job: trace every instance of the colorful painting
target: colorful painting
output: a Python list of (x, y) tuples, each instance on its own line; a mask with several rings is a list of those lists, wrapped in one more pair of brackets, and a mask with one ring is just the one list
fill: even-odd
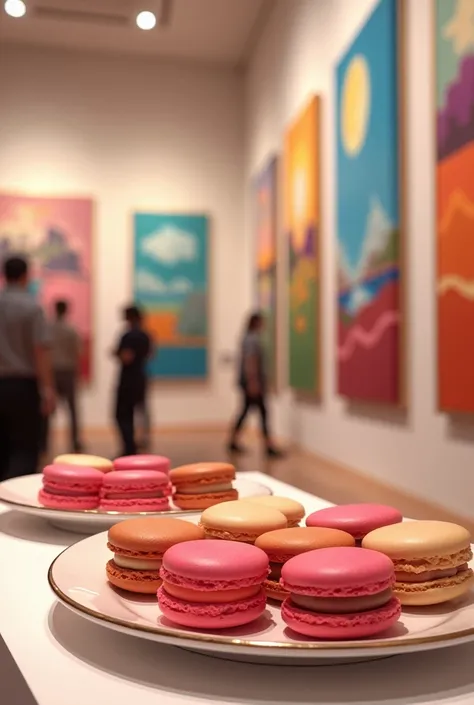
[(81, 369), (83, 379), (90, 381), (92, 374), (92, 249), (93, 203), (90, 199), (37, 197), (10, 195), (0, 195), (0, 261), (13, 254), (27, 255), (31, 265), (31, 292), (40, 299), (48, 317), (53, 315), (55, 301), (62, 299), (69, 301), (71, 320), (81, 334), (83, 344), (83, 354)]
[(360, 401), (394, 404), (400, 403), (402, 390), (401, 317), (401, 260), (400, 253), (402, 217), (400, 182), (400, 162), (398, 59), (400, 3), (395, 0), (381, 0), (337, 66), (337, 196), (338, 335), (337, 348), (338, 390), (341, 395)]
[(156, 354), (150, 365), (150, 373), (152, 377), (166, 380), (205, 379), (208, 374), (208, 338), (209, 334), (208, 303), (209, 274), (208, 269), (209, 233), (208, 218), (202, 215), (152, 214), (139, 213), (134, 215), (134, 300), (146, 310), (146, 325), (157, 346)]
[(437, 243), (438, 355), (438, 393), (439, 407), (445, 411), (474, 413), (474, 0), (437, 0), (435, 28), (436, 66), (436, 129)]
[(313, 97), (307, 106), (286, 134), (285, 143), (285, 230), (289, 251), (289, 318), (288, 322), (289, 358), (289, 383), (291, 388), (304, 395), (318, 397), (320, 393), (320, 317), (319, 310), (320, 288), (320, 255), (319, 251), (320, 233), (320, 155), (319, 136), (320, 102), (318, 97)]
[(265, 320), (264, 338), (270, 384), (274, 390), (277, 386), (277, 220), (277, 159), (273, 157), (258, 176), (255, 183), (256, 218), (256, 307), (263, 313)]

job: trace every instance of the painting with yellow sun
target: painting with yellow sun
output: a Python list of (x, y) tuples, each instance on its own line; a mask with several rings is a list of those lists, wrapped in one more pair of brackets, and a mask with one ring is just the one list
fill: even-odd
[(320, 102), (318, 97), (313, 97), (287, 132), (285, 140), (285, 231), (289, 255), (289, 316), (288, 320), (289, 360), (289, 385), (298, 392), (314, 396), (320, 396), (320, 370), (319, 267), (320, 209), (319, 184), (320, 180), (319, 125)]
[(338, 329), (337, 354), (338, 391), (342, 396), (367, 402), (398, 404), (401, 400), (402, 367), (401, 332), (402, 321), (401, 290), (401, 256), (402, 205), (400, 155), (401, 150), (399, 70), (402, 0), (379, 0), (363, 26), (337, 65), (336, 74), (337, 108), (336, 112), (337, 154), (336, 208), (337, 216)]

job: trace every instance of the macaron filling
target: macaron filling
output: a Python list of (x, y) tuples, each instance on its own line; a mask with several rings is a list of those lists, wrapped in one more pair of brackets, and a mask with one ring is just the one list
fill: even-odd
[(177, 487), (177, 493), (182, 494), (191, 494), (189, 495), (214, 493), (227, 492), (233, 489), (231, 481), (227, 483), (205, 484), (188, 484)]
[(175, 598), (192, 602), (207, 603), (211, 602), (218, 603), (224, 603), (236, 600), (245, 600), (258, 595), (261, 590), (261, 584), (238, 588), (231, 588), (223, 590), (205, 591), (196, 590), (188, 587), (181, 587), (169, 582), (164, 581), (162, 587), (169, 595)]
[(158, 571), (161, 567), (162, 563), (161, 559), (151, 560), (132, 558), (120, 555), (121, 554), (115, 554), (113, 559), (116, 565), (122, 568), (133, 570), (143, 570), (147, 571), (154, 570)]
[(420, 573), (412, 573), (404, 571), (396, 571), (395, 574), (397, 582), (405, 582), (422, 583), (456, 576), (465, 573), (471, 572), (467, 563), (456, 567), (439, 570), (424, 571)]
[(53, 487), (48, 484), (43, 487), (43, 492), (50, 495), (61, 496), (79, 497), (80, 496), (92, 496), (90, 497), (98, 496), (99, 492), (99, 488), (98, 487), (94, 489), (90, 487), (87, 487), (83, 489), (79, 487), (63, 487), (57, 486)]
[(293, 605), (302, 609), (316, 613), (339, 614), (350, 614), (356, 612), (362, 612), (374, 610), (384, 606), (390, 602), (393, 597), (393, 592), (391, 588), (387, 589), (377, 594), (346, 598), (334, 597), (315, 597), (292, 593), (290, 598)]
[(161, 490), (145, 491), (140, 491), (136, 491), (124, 492), (112, 492), (102, 491), (102, 499), (107, 499), (111, 500), (116, 499), (120, 500), (125, 499), (137, 499), (158, 498), (162, 498), (168, 496), (167, 493)]

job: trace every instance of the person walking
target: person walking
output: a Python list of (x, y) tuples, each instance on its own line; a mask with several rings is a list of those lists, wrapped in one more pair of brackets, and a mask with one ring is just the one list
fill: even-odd
[[(57, 300), (55, 304), (55, 319), (51, 326), (51, 353), (54, 384), (58, 401), (64, 402), (68, 408), (70, 427), (70, 446), (72, 452), (79, 453), (83, 451), (83, 446), (81, 442), (77, 406), (77, 386), (79, 375), (80, 358), (82, 349), (82, 343), (80, 335), (73, 325), (68, 321), (69, 305), (65, 300)], [(42, 449), (45, 453), (48, 447), (49, 419), (46, 417), (44, 424)]]
[(146, 367), (153, 350), (152, 340), (143, 328), (143, 315), (137, 306), (133, 305), (127, 307), (124, 311), (124, 317), (127, 325), (127, 329), (120, 339), (114, 352), (120, 363), (120, 368), (116, 396), (115, 417), (122, 442), (122, 455), (135, 455), (137, 451), (137, 444), (135, 436), (135, 411), (146, 409), (147, 372)]
[(242, 403), (241, 410), (232, 428), (228, 449), (232, 453), (240, 453), (245, 451), (238, 443), (238, 437), (249, 413), (253, 408), (260, 413), (261, 427), (266, 447), (267, 457), (282, 457), (282, 452), (275, 448), (271, 439), (268, 422), (267, 399), (267, 378), (265, 357), (261, 337), (265, 322), (261, 312), (255, 312), (250, 315), (242, 342), (240, 356), (239, 378), (238, 382), (242, 395)]
[(0, 294), (0, 481), (37, 472), (40, 452), (41, 417), (52, 413), (55, 406), (55, 396), (49, 347), (50, 343), (48, 327), (41, 307), (28, 292), (29, 270), (27, 260), (21, 257), (10, 257), (4, 261), (3, 268), (4, 287)]

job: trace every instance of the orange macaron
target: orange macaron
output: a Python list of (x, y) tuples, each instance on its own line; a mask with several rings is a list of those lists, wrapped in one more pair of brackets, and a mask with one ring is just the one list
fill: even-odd
[(232, 482), (235, 478), (235, 466), (222, 462), (203, 462), (181, 466), (170, 470), (170, 479), (174, 489), (173, 500), (175, 505), (181, 509), (202, 510), (219, 503), (238, 499), (238, 492), (233, 487)]

